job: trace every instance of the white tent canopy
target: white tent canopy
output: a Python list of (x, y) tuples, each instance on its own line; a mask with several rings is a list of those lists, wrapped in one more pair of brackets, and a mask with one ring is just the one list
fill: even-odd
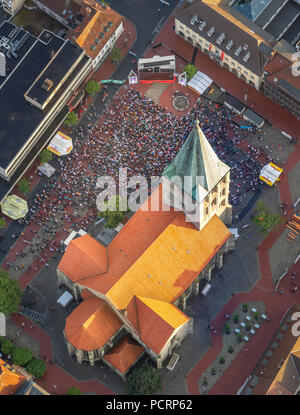
[(38, 167), (38, 170), (42, 172), (42, 173), (48, 177), (52, 177), (50, 176), (55, 172), (55, 168), (51, 166), (51, 165), (47, 163), (44, 163)]
[(73, 143), (71, 138), (62, 133), (62, 132), (58, 131), (49, 143), (48, 148), (51, 151), (55, 154), (59, 156), (66, 155), (70, 153), (72, 151), (73, 147)]
[(58, 298), (57, 303), (61, 304), (64, 308), (68, 305), (69, 305), (71, 301), (72, 301), (74, 297), (67, 291), (66, 291)]
[(212, 84), (213, 80), (203, 73), (199, 71), (194, 75), (194, 77), (188, 82), (187, 86), (193, 89), (200, 94), (200, 95), (204, 93), (207, 89)]

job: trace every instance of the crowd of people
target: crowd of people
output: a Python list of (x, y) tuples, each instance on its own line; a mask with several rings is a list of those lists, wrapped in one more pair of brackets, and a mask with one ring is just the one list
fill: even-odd
[[(114, 177), (117, 183), (120, 166), (128, 169), (128, 178), (134, 175), (141, 175), (149, 179), (153, 176), (160, 176), (165, 168), (170, 164), (182, 146), (194, 125), (195, 119), (199, 120), (200, 126), (220, 159), (231, 167), (230, 203), (237, 207), (242, 204), (248, 193), (257, 190), (260, 166), (257, 160), (258, 156), (255, 152), (246, 153), (237, 147), (240, 142), (249, 131), (242, 132), (229, 118), (225, 109), (221, 106), (217, 106), (205, 99), (199, 99), (189, 113), (180, 119), (135, 90), (129, 88), (122, 95), (116, 96), (112, 103), (104, 112), (104, 121), (94, 126), (90, 123), (86, 128), (79, 127), (74, 138), (74, 149), (70, 155), (58, 159), (60, 173), (60, 178), (52, 177), (35, 196), (30, 207), (30, 217), (19, 221), (28, 224), (33, 223), (43, 231), (39, 236), (33, 234), (34, 240), (25, 240), (26, 249), (23, 253), (33, 253), (38, 261), (47, 261), (40, 253), (47, 247), (52, 251), (60, 251), (65, 235), (69, 228), (76, 230), (88, 228), (97, 218), (96, 198), (97, 194), (96, 180), (101, 176), (108, 175)], [(16, 266), (12, 261), (6, 266)]]

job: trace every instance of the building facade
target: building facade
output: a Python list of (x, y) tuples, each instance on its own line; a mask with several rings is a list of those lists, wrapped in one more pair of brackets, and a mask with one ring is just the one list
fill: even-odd
[(263, 73), (264, 57), (259, 47), (264, 40), (246, 30), (244, 26), (230, 20), (228, 16), (224, 17), (224, 11), (201, 1), (197, 1), (175, 16), (175, 33), (208, 55), (220, 65), (226, 68), (257, 89), (259, 89), (263, 79)]
[[(69, 111), (67, 103), (92, 69), (92, 61), (79, 46), (75, 46), (68, 40), (64, 40), (45, 30), (37, 38), (9, 22), (4, 22), (0, 27), (0, 50), (4, 54), (6, 73), (4, 77), (0, 77), (0, 102), (2, 117), (0, 129), (0, 143), (7, 149), (0, 154), (0, 176), (13, 185), (30, 165), (57, 130), (66, 117)], [(22, 134), (18, 134), (21, 129)]]
[(3, 6), (4, 11), (13, 16), (23, 7), (24, 3), (25, 0), (1, 0), (1, 2)]

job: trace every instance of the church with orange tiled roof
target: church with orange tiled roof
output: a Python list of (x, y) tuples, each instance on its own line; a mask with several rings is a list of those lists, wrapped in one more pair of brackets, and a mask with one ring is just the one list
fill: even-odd
[[(228, 202), (230, 175), (230, 169), (217, 157), (200, 128), (197, 122), (181, 149), (169, 167), (164, 171), (162, 183), (154, 190), (146, 202), (130, 219), (106, 248), (89, 234), (71, 240), (57, 269), (58, 281), (72, 290), (76, 299), (82, 301), (66, 320), (64, 335), (69, 354), (76, 355), (79, 364), (85, 361), (93, 365), (97, 360), (102, 360), (124, 379), (130, 369), (145, 352), (161, 368), (178, 349), (183, 339), (193, 331), (193, 319), (184, 313), (188, 296), (199, 294), (201, 283), (210, 281), (213, 267), (222, 268), (224, 254), (234, 248), (234, 237), (226, 226), (231, 220), (231, 207)], [(191, 209), (196, 203), (198, 213), (194, 215)], [(192, 179), (186, 184), (184, 180), (186, 176)], [(186, 194), (191, 203), (186, 203)]]

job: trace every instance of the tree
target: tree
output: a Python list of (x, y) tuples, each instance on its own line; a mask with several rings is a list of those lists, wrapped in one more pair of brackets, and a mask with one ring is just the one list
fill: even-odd
[(217, 373), (216, 368), (213, 367), (211, 370), (211, 374), (214, 375)]
[(208, 382), (206, 377), (204, 377), (202, 381), (202, 385), (205, 386), (207, 386)]
[(64, 122), (64, 124), (68, 127), (72, 127), (77, 124), (78, 120), (78, 116), (74, 111), (70, 111)]
[(229, 354), (233, 353), (234, 350), (231, 344), (228, 349), (228, 353), (231, 353)]
[(0, 268), (0, 312), (2, 312), (6, 315), (9, 315), (14, 312), (18, 311), (22, 296), (22, 292), (20, 287), (17, 281), (11, 279), (6, 271)]
[(247, 322), (245, 327), (247, 331), (250, 331), (252, 327), (251, 323), (249, 322)]
[(39, 359), (33, 358), (26, 366), (27, 371), (35, 376), (36, 379), (40, 378), (45, 374), (46, 370), (47, 369), (46, 364), (43, 360)]
[(279, 224), (283, 222), (283, 219), (280, 214), (271, 214), (267, 207), (263, 201), (259, 201), (257, 204), (255, 209), (256, 215), (254, 215), (252, 219), (254, 223), (259, 229), (262, 233), (267, 233), (271, 231), (275, 227)]
[(138, 395), (145, 395), (154, 394), (157, 390), (161, 389), (161, 376), (157, 370), (147, 362), (144, 362), (141, 366), (137, 367), (127, 376), (126, 381), (126, 387), (129, 394)]
[[(102, 209), (98, 214), (99, 217), (104, 218), (106, 222), (105, 227), (110, 228), (114, 228), (121, 222), (124, 217), (126, 212), (128, 209), (127, 200), (126, 202), (118, 196), (114, 196), (107, 201), (103, 203)], [(126, 203), (125, 209), (127, 209), (125, 211), (121, 210), (120, 209), (120, 205), (124, 204)]]
[(16, 347), (12, 353), (13, 363), (20, 366), (24, 366), (31, 361), (34, 357), (33, 353), (30, 350), (23, 348)]
[(93, 96), (100, 91), (100, 86), (98, 82), (94, 80), (90, 80), (87, 84), (85, 88), (85, 90), (89, 95)]
[(82, 395), (82, 391), (78, 388), (76, 387), (72, 387), (68, 390), (67, 395)]
[(242, 310), (245, 314), (248, 310), (249, 308), (249, 305), (245, 303), (245, 304), (242, 305)]
[(50, 150), (46, 149), (44, 149), (39, 155), (39, 156), (41, 163), (47, 163), (52, 160), (53, 154)]
[(259, 319), (259, 313), (256, 311), (253, 315), (254, 318), (257, 322)]
[(191, 64), (187, 64), (184, 69), (183, 71), (186, 72), (188, 80), (192, 78), (197, 72), (198, 71), (197, 67)]
[(242, 334), (240, 332), (239, 334), (238, 332), (237, 337), (238, 342), (241, 342), (243, 337), (242, 338)]
[(225, 333), (228, 334), (232, 333), (231, 332), (230, 326), (227, 324), (225, 324), (224, 329), (225, 329)]
[(13, 353), (14, 349), (14, 344), (11, 340), (7, 339), (6, 339), (2, 341), (1, 346), (1, 351), (7, 355), (11, 355)]
[(119, 48), (116, 47), (112, 50), (111, 55), (111, 59), (112, 63), (116, 64), (120, 61), (122, 56), (121, 52)]
[(4, 219), (2, 218), (0, 218), (0, 229), (6, 228), (5, 227), (6, 223)]
[(23, 193), (24, 194), (28, 194), (30, 191), (30, 186), (28, 180), (25, 178), (23, 178), (23, 180), (22, 178), (18, 184), (18, 187), (19, 191)]
[(223, 358), (222, 356), (219, 360), (219, 361), (220, 364), (224, 364), (225, 362), (224, 356)]
[(236, 314), (232, 317), (234, 318), (234, 323), (237, 323), (235, 324), (239, 323), (239, 316), (240, 315)]

